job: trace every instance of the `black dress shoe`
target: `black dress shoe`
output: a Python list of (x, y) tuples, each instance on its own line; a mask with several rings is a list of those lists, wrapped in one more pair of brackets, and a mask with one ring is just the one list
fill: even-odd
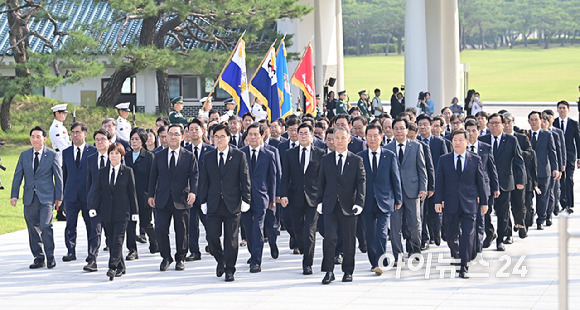
[(279, 256), (279, 250), (277, 246), (277, 245), (274, 244), (272, 248), (271, 246), (271, 256), (273, 259), (277, 259)]
[(429, 243), (425, 243), (421, 248), (421, 251), (425, 251), (429, 249), (430, 247)]
[(126, 270), (124, 269), (117, 269), (115, 273), (115, 277), (120, 277), (125, 274), (126, 274)]
[(348, 273), (346, 273), (343, 275), (342, 282), (352, 282), (353, 280), (352, 274)]
[(513, 244), (514, 241), (513, 240), (512, 236), (507, 236), (504, 240), (504, 242), (502, 243), (507, 244)]
[(240, 244), (241, 247), (243, 247), (247, 246), (247, 241), (243, 239)]
[(261, 272), (261, 266), (257, 264), (255, 264), (250, 266), (250, 273), (257, 273)]
[(495, 233), (492, 235), (488, 235), (484, 240), (483, 244), (483, 248), (488, 248), (490, 247), (492, 242), (497, 238), (497, 234)]
[(459, 273), (458, 273), (460, 278), (467, 279), (469, 279), (469, 276), (466, 271), (459, 271)]
[(552, 220), (551, 219), (547, 219), (546, 222), (546, 226), (552, 226)]
[(216, 275), (217, 277), (221, 277), (224, 273), (224, 268), (219, 266), (216, 269)]
[(335, 280), (335, 276), (334, 276), (333, 272), (327, 272), (325, 276), (322, 281), (322, 284), (328, 284)]
[(69, 253), (61, 258), (65, 262), (73, 261), (77, 259), (75, 254), (71, 253)]
[(28, 267), (31, 269), (35, 269), (44, 268), (46, 266), (44, 260), (38, 258), (34, 260), (33, 264), (32, 264)]
[(233, 282), (235, 280), (233, 272), (228, 271), (227, 273), (226, 271), (225, 277), (225, 281), (228, 282)]
[(179, 271), (183, 271), (185, 268), (184, 262), (182, 261), (177, 261), (176, 263), (175, 270)]
[(98, 270), (96, 262), (94, 260), (90, 260), (87, 264), (87, 265), (83, 267), (83, 270), (89, 272), (94, 272)]
[(303, 267), (303, 275), (311, 275), (313, 274), (312, 267), (310, 266), (305, 266), (307, 267)]
[(150, 253), (153, 254), (159, 253), (159, 249), (157, 244), (153, 245), (150, 245), (149, 248)]
[(103, 249), (103, 251), (109, 251), (109, 247), (107, 246), (106, 245)]
[(160, 265), (160, 271), (166, 271), (170, 265), (173, 261), (173, 259), (163, 259)]
[(519, 228), (519, 232), (518, 233), (520, 238), (523, 239), (527, 237), (527, 227), (524, 226)]
[(137, 235), (135, 238), (136, 241), (143, 244), (148, 242), (147, 241), (147, 240), (144, 234), (140, 235)]
[(337, 265), (342, 264), (343, 259), (342, 254), (338, 254), (340, 255), (335, 256), (334, 260), (334, 264)]
[(294, 248), (293, 250), (293, 254), (301, 254), (300, 250), (298, 249), (300, 248)]
[(209, 245), (207, 246), (205, 246), (205, 251), (206, 253), (210, 253), (211, 255), (211, 251)]
[(367, 247), (365, 246), (359, 246), (359, 250), (363, 253), (367, 253)]
[(441, 238), (440, 237), (436, 237), (434, 241), (434, 242), (436, 246), (440, 246), (441, 242)]
[(116, 274), (116, 271), (112, 269), (108, 269), (108, 270), (106, 274), (109, 278), (110, 281), (114, 281), (113, 280)]
[(575, 213), (574, 212), (572, 208), (568, 208), (567, 211), (569, 214)]
[(138, 254), (136, 250), (130, 250), (130, 251), (126, 257), (127, 262), (128, 261), (132, 261), (135, 260), (139, 258)]
[(498, 242), (500, 243), (497, 243), (497, 251), (504, 251), (506, 250), (504, 244), (502, 242)]
[(56, 267), (56, 262), (54, 257), (48, 257), (47, 260), (47, 267), (48, 269), (52, 269), (52, 268)]
[(544, 230), (543, 224), (537, 224), (537, 230)]
[(195, 253), (190, 255), (185, 258), (186, 261), (196, 261), (201, 260), (201, 254), (199, 253)]
[(251, 258), (247, 258), (249, 259), (245, 262), (248, 264), (251, 264)]

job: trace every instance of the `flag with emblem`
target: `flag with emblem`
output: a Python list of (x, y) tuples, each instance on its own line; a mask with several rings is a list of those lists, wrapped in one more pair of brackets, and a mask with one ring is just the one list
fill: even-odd
[[(286, 117), (292, 113), (292, 108), (290, 88), (290, 80), (288, 72), (287, 59), (287, 54), (284, 39), (282, 39), (276, 55), (276, 68), (277, 82), (278, 92), (280, 103), (280, 117)], [(276, 120), (273, 117), (272, 120)]]
[(316, 102), (313, 65), (312, 54), (312, 47), (310, 43), (309, 43), (305, 52), (292, 78), (292, 83), (299, 87), (304, 93), (305, 98), (305, 108), (304, 113), (309, 113), (316, 116)]
[(231, 95), (235, 101), (237, 106), (238, 115), (241, 116), (250, 110), (249, 92), (248, 90), (245, 55), (245, 44), (244, 39), (240, 38), (229, 61), (226, 65), (222, 73), (218, 79), (220, 88), (224, 89), (227, 93)]
[(267, 107), (268, 119), (271, 120), (277, 120), (280, 116), (280, 103), (278, 95), (278, 91), (276, 71), (276, 63), (274, 47), (272, 45), (255, 74), (250, 81), (250, 92), (258, 99), (260, 103)]

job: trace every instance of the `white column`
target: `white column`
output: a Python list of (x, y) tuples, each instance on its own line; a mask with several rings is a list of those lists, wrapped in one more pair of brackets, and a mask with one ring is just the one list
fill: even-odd
[(344, 90), (345, 85), (344, 82), (344, 65), (343, 42), (343, 30), (342, 7), (341, 0), (336, 0), (336, 40), (337, 62), (337, 77), (336, 86), (338, 91)]
[(442, 10), (443, 14), (442, 19), (442, 29), (443, 55), (444, 94), (447, 101), (446, 104), (450, 103), (452, 98), (456, 97), (460, 98), (460, 105), (462, 96), (460, 93), (460, 71), (459, 32), (458, 4), (456, 0), (451, 1), (442, 1)]
[(442, 2), (450, 2), (448, 1), (433, 1), (425, 0), (426, 16), (427, 47), (428, 75), (428, 88), (424, 91), (429, 91), (434, 104), (434, 113), (438, 114), (442, 107), (448, 103), (451, 98), (445, 97), (444, 84), (444, 70), (443, 61), (444, 57), (443, 48), (444, 44), (442, 26), (443, 21)]
[(426, 90), (428, 86), (427, 75), (427, 54), (426, 33), (425, 0), (406, 0), (405, 31), (405, 99), (407, 108), (416, 105), (419, 92)]
[[(322, 32), (322, 18), (321, 13), (322, 13), (320, 1), (315, 1), (314, 18), (314, 42), (313, 46), (315, 73), (315, 88), (316, 93), (323, 97), (324, 76), (323, 51), (322, 36), (324, 35)], [(320, 107), (320, 108), (322, 112), (322, 107)]]

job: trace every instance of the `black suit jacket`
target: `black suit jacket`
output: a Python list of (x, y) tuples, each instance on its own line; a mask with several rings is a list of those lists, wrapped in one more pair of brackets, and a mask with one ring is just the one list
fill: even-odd
[[(576, 159), (580, 159), (580, 135), (578, 122), (568, 117), (568, 121), (566, 129), (564, 132), (565, 141), (567, 157), (567, 162), (572, 163), (576, 161)], [(564, 130), (561, 126), (561, 120), (558, 116), (554, 121), (553, 125), (557, 128)]]
[(489, 195), (496, 191), (499, 191), (499, 185), (498, 176), (497, 172), (494, 158), (492, 153), (492, 149), (490, 145), (481, 141), (478, 141), (478, 149), (473, 151), (481, 158), (483, 165), (485, 174), (484, 176), (489, 186), (490, 193), (487, 195)]
[(435, 189), (435, 170), (432, 158), (430, 147), (425, 142), (419, 141), (418, 141), (422, 146), (424, 154), (425, 162), (425, 166), (427, 173), (427, 191), (434, 191)]
[(300, 160), (301, 147), (297, 147), (288, 151), (285, 158), (284, 169), (282, 175), (281, 197), (287, 197), (292, 206), (301, 207), (306, 205), (312, 207), (316, 207), (317, 196), (318, 192), (318, 181), (320, 166), (324, 152), (323, 150), (315, 146), (311, 146), (310, 157), (310, 161), (304, 174)]
[(187, 204), (187, 197), (189, 193), (197, 194), (198, 178), (199, 173), (197, 161), (192, 153), (181, 147), (179, 147), (179, 154), (175, 169), (174, 175), (171, 176), (168, 165), (169, 159), (169, 147), (157, 153), (153, 160), (149, 182), (148, 197), (155, 197), (155, 208), (165, 208), (171, 194), (175, 208), (181, 210), (191, 208), (192, 205)]
[[(515, 137), (508, 134), (502, 133), (500, 140), (500, 144), (496, 154), (494, 155), (499, 181), (500, 189), (504, 191), (510, 191), (514, 190), (516, 184), (525, 184), (525, 180), (524, 163), (519, 145)], [(478, 138), (479, 140), (491, 145), (493, 150), (492, 135), (490, 134)]]
[(323, 214), (333, 212), (338, 200), (344, 215), (353, 215), (353, 206), (357, 205), (364, 208), (366, 184), (366, 176), (364, 166), (363, 159), (349, 151), (347, 155), (341, 175), (339, 177), (336, 160), (336, 151), (323, 156), (319, 172), (318, 185), (317, 204), (323, 202)]
[(223, 199), (228, 209), (233, 215), (241, 212), (241, 204), (242, 200), (249, 204), (251, 197), (251, 187), (249, 169), (245, 154), (232, 146), (229, 146), (228, 155), (225, 161), (225, 167), (220, 171), (217, 158), (219, 150), (215, 149), (207, 153), (204, 157), (202, 176), (203, 182), (200, 187), (199, 199), (201, 204), (207, 203), (208, 214), (216, 213), (221, 199)]
[(127, 167), (131, 167), (135, 178), (135, 185), (137, 196), (138, 205), (141, 207), (147, 206), (148, 188), (149, 184), (149, 180), (151, 169), (153, 162), (154, 158), (154, 154), (142, 148), (136, 160), (133, 162), (133, 151), (126, 153), (125, 158), (125, 163)]
[(96, 210), (103, 222), (121, 222), (129, 220), (130, 215), (134, 214), (138, 214), (138, 209), (135, 188), (135, 183), (133, 171), (131, 168), (121, 164), (117, 174), (116, 181), (114, 186), (110, 186), (109, 179), (110, 163), (107, 166), (99, 170), (92, 200), (90, 202), (90, 209)]
[[(552, 170), (561, 170), (558, 167), (558, 161), (554, 142), (552, 134), (550, 131), (542, 130), (540, 128), (536, 142), (536, 146), (534, 149), (536, 153), (537, 167), (537, 178), (549, 178), (552, 174)], [(533, 135), (530, 130), (530, 135), (533, 140)]]

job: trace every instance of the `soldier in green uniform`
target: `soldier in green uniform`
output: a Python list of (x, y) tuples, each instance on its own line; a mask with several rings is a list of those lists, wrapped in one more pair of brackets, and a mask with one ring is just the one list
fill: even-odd
[(368, 110), (368, 105), (369, 107), (368, 100), (368, 96), (366, 92), (366, 90), (363, 90), (358, 92), (359, 96), (359, 99), (357, 104), (360, 111), (361, 111), (361, 115), (368, 119), (370, 119), (370, 116)]
[(345, 102), (347, 95), (345, 90), (338, 92), (339, 98), (339, 99), (336, 106), (336, 115), (341, 114), (348, 114), (347, 109), (348, 111), (348, 103)]
[(180, 123), (184, 125), (185, 126), (187, 126), (188, 122), (186, 118), (181, 114), (181, 110), (183, 109), (183, 97), (179, 96), (174, 98), (171, 102), (174, 110), (169, 113), (169, 120), (171, 124), (175, 124)]

